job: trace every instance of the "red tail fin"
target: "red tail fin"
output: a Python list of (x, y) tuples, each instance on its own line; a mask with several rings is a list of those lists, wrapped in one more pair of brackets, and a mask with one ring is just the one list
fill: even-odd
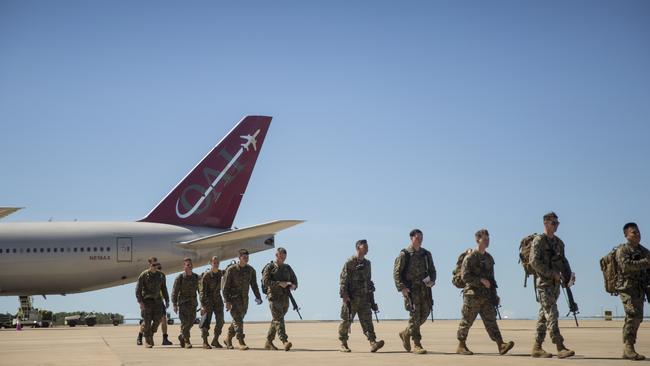
[(206, 226), (230, 229), (251, 175), (260, 150), (262, 146), (272, 118), (265, 116), (247, 116), (236, 125), (196, 166), (147, 216), (140, 221), (196, 226)]

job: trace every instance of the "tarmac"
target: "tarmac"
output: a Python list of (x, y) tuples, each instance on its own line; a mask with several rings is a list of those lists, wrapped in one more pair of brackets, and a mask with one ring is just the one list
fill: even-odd
[[(153, 337), (156, 344), (151, 350), (135, 344), (138, 327), (131, 325), (87, 327), (83, 326), (15, 330), (7, 329), (0, 331), (0, 365), (213, 365), (217, 363), (235, 365), (280, 365), (285, 366), (392, 365), (397, 364), (422, 365), (441, 364), (494, 366), (527, 364), (532, 365), (619, 365), (633, 362), (621, 359), (622, 349), (621, 331), (622, 321), (580, 320), (580, 327), (576, 327), (573, 320), (561, 320), (560, 327), (568, 347), (576, 351), (576, 356), (568, 359), (532, 359), (530, 355), (534, 334), (535, 322), (531, 320), (505, 320), (498, 322), (505, 340), (514, 340), (515, 346), (508, 355), (500, 356), (494, 343), (490, 341), (480, 321), (476, 322), (469, 335), (468, 346), (476, 355), (470, 356), (455, 355), (457, 320), (436, 320), (433, 324), (429, 321), (422, 326), (423, 345), (430, 352), (425, 355), (406, 354), (396, 333), (406, 327), (406, 320), (388, 321), (381, 320), (375, 327), (378, 337), (386, 341), (385, 347), (376, 353), (369, 353), (369, 345), (357, 322), (353, 323), (349, 342), (352, 352), (345, 354), (338, 351), (337, 322), (287, 322), (287, 331), (294, 346), (291, 352), (263, 350), (268, 323), (245, 323), (246, 341), (251, 348), (247, 351), (219, 349), (205, 350), (201, 348), (200, 330), (195, 325), (192, 330), (193, 349), (181, 349), (178, 345), (179, 324), (169, 326), (169, 334), (174, 346), (161, 346), (161, 331)], [(639, 331), (637, 345), (637, 352), (650, 356), (650, 324), (643, 323)], [(555, 354), (555, 347), (548, 338), (543, 348)], [(282, 344), (276, 339), (276, 346)]]

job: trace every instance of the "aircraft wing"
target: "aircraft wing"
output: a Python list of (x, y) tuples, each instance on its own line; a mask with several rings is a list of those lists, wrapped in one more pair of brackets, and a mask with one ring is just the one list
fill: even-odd
[(273, 235), (280, 231), (305, 222), (302, 220), (279, 220), (271, 222), (239, 229), (236, 229), (213, 235), (208, 236), (201, 238), (176, 244), (179, 247), (189, 249), (207, 249), (214, 248), (240, 241), (255, 238)]
[(24, 207), (0, 207), (0, 219), (1, 219), (23, 208)]

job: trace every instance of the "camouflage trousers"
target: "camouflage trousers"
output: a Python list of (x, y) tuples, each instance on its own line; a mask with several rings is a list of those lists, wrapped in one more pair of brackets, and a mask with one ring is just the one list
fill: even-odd
[(497, 314), (494, 306), (490, 301), (489, 297), (483, 296), (475, 296), (465, 294), (463, 299), (462, 318), (457, 331), (457, 339), (464, 342), (467, 338), (470, 329), (479, 313), (485, 328), (491, 340), (498, 343), (502, 343), (503, 341), (496, 319)]
[(201, 325), (201, 330), (202, 338), (206, 338), (209, 336), (209, 332), (210, 324), (212, 320), (212, 316), (214, 313), (215, 319), (214, 336), (218, 338), (221, 334), (224, 323), (224, 306), (223, 302), (219, 301), (215, 305), (209, 306), (205, 308), (206, 313), (202, 317), (200, 327)]
[(351, 313), (346, 303), (342, 303), (341, 314), (340, 314), (342, 321), (339, 326), (338, 330), (339, 336), (339, 340), (344, 341), (348, 341), (348, 333), (350, 330), (351, 322), (357, 314), (364, 334), (367, 338), (367, 339), (372, 342), (376, 340), (376, 336), (374, 330), (374, 326), (372, 322), (372, 313), (370, 301), (359, 297), (354, 297), (350, 299), (350, 303)]
[(619, 294), (621, 301), (622, 301), (626, 316), (623, 328), (623, 343), (628, 344), (635, 345), (636, 339), (638, 329), (643, 320), (644, 294), (637, 290), (632, 290), (630, 291), (626, 291)]
[(277, 332), (278, 337), (283, 343), (287, 341), (288, 337), (286, 333), (284, 317), (288, 311), (289, 305), (289, 301), (288, 297), (274, 298), (273, 300), (269, 300), (269, 306), (271, 311), (272, 317), (272, 321), (267, 334), (267, 340), (272, 341), (275, 337)]
[(196, 304), (190, 303), (187, 303), (179, 305), (179, 313), (178, 313), (181, 324), (181, 333), (186, 343), (190, 341), (190, 331), (194, 324), (196, 317)]
[(143, 335), (150, 338), (157, 329), (164, 314), (164, 306), (161, 299), (146, 299), (143, 301), (144, 305), (144, 310), (141, 311), (141, 315), (143, 319)]
[(407, 328), (405, 330), (412, 338), (414, 342), (420, 342), (421, 338), (420, 328), (427, 320), (432, 309), (432, 300), (426, 287), (413, 287), (411, 291), (411, 296), (413, 303), (413, 309), (409, 309), (408, 305), (408, 301), (405, 297), (404, 301), (406, 310), (409, 311), (409, 319)]
[(558, 322), (559, 315), (557, 305), (557, 301), (560, 294), (560, 285), (556, 283), (553, 287), (537, 288), (538, 301), (540, 305), (539, 315), (536, 326), (536, 342), (540, 344), (545, 341), (547, 329), (550, 329), (550, 338), (554, 344), (560, 344), (564, 342), (564, 339), (560, 333)]
[(232, 305), (230, 312), (232, 319), (232, 321), (228, 329), (228, 334), (234, 336), (235, 334), (238, 340), (242, 340), (245, 338), (244, 329), (244, 325), (243, 320), (247, 312), (248, 305), (248, 301), (243, 301), (240, 299), (236, 299), (231, 303)]

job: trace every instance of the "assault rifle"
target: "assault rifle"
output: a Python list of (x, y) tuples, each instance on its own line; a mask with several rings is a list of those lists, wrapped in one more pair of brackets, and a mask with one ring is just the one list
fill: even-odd
[(291, 302), (293, 309), (294, 310), (298, 313), (299, 317), (301, 320), (303, 319), (300, 313), (300, 308), (297, 303), (291, 292), (291, 290), (289, 290), (288, 293), (289, 298)]
[(497, 294), (497, 289), (498, 287), (495, 280), (490, 280), (491, 285), (489, 294), (490, 292), (489, 298), (490, 302), (494, 307), (497, 313), (499, 320), (503, 319), (501, 317), (499, 308), (501, 307), (500, 300), (500, 299)]
[(371, 309), (373, 312), (375, 316), (376, 322), (379, 323), (378, 316), (379, 315), (377, 315), (379, 311), (378, 306), (375, 301), (374, 296), (374, 292), (370, 292), (369, 298), (370, 300), (371, 305)]
[(569, 308), (569, 312), (565, 315), (569, 317), (569, 314), (573, 313), (574, 319), (577, 327), (579, 327), (579, 325), (577, 319), (577, 315), (579, 312), (578, 304), (575, 301), (573, 296), (572, 291), (569, 286), (562, 286), (565, 291), (565, 296), (567, 299), (568, 304)]

